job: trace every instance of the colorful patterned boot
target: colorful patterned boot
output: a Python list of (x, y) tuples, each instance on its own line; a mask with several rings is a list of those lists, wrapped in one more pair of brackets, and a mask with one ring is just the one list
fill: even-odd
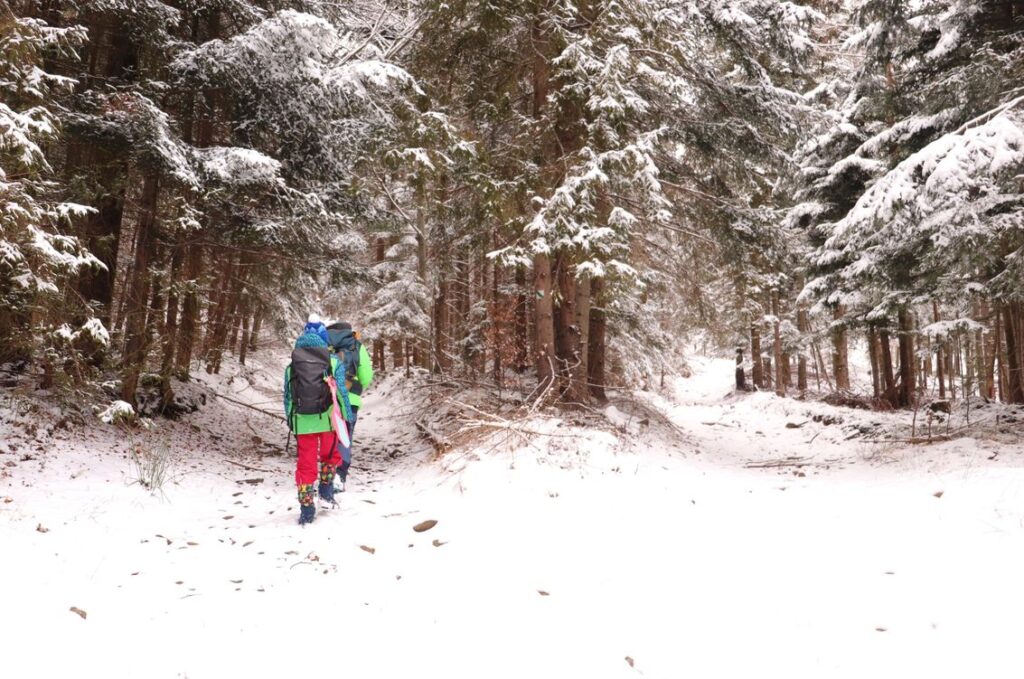
[(300, 510), (299, 525), (311, 523), (315, 517), (314, 493), (312, 484), (300, 484), (298, 487), (298, 498), (300, 506)]
[(334, 487), (333, 482), (335, 474), (335, 466), (328, 463), (322, 463), (320, 469), (319, 482), (319, 496), (323, 504), (334, 506), (336, 503), (334, 497)]

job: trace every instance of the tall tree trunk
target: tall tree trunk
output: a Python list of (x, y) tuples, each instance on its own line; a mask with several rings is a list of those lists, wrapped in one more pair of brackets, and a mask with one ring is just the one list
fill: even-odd
[(241, 341), (237, 348), (239, 364), (244, 366), (246, 361), (249, 346), (251, 339), (251, 323), (252, 315), (250, 311), (251, 301), (251, 297), (249, 293), (245, 293), (242, 297), (240, 314), (241, 318)]
[[(585, 372), (579, 371), (584, 361), (580, 329), (577, 324), (580, 319), (578, 304), (580, 300), (575, 263), (567, 252), (558, 257), (557, 276), (559, 291), (559, 303), (555, 309), (554, 323), (556, 348), (561, 383), (560, 389), (563, 400), (580, 403), (588, 400), (587, 395)], [(589, 323), (589, 289), (586, 295), (588, 323)]]
[(174, 248), (172, 255), (167, 290), (167, 307), (163, 331), (161, 335), (161, 346), (162, 352), (160, 373), (161, 383), (161, 395), (160, 412), (164, 413), (173, 402), (174, 396), (172, 378), (174, 370), (174, 360), (178, 329), (179, 297), (180, 280), (184, 264), (184, 242), (180, 240)]
[[(535, 362), (540, 393), (551, 387), (556, 375), (555, 368), (556, 363), (552, 271), (552, 264), (548, 253), (534, 253), (534, 336)], [(538, 7), (531, 23), (532, 91), (532, 117), (538, 124), (536, 129), (541, 130), (540, 123), (544, 117), (549, 89), (549, 60), (550, 45), (544, 22), (545, 18)], [(546, 168), (550, 143), (541, 142), (536, 159), (538, 167)]]
[(529, 304), (527, 294), (526, 268), (522, 265), (517, 265), (515, 276), (516, 287), (517, 291), (514, 316), (515, 322), (514, 336), (515, 347), (514, 370), (521, 375), (530, 368), (530, 342), (528, 322)]
[[(946, 389), (944, 381), (945, 373), (945, 358), (944, 343), (938, 340), (936, 352), (936, 377), (938, 385), (940, 399), (945, 399), (946, 395)], [(937, 302), (933, 301), (933, 322), (938, 323), (941, 319)]]
[(126, 306), (125, 316), (126, 340), (122, 363), (124, 367), (122, 382), (121, 399), (136, 406), (136, 393), (140, 375), (145, 363), (147, 303), (148, 299), (149, 260), (155, 236), (157, 203), (159, 192), (159, 181), (155, 174), (150, 173), (144, 177), (140, 203), (140, 216), (134, 246), (133, 274), (125, 290)]
[(833, 372), (836, 391), (848, 391), (850, 387), (850, 381), (848, 357), (848, 332), (843, 322), (846, 311), (845, 305), (838, 305), (833, 311), (834, 326), (832, 330), (833, 350)]
[(594, 399), (602, 403), (608, 401), (605, 392), (605, 355), (606, 349), (605, 280), (601, 278), (593, 278), (591, 282), (591, 305), (588, 336), (588, 379), (591, 395)]
[(1006, 402), (1015, 404), (1024, 403), (1024, 375), (1022, 375), (1021, 347), (1021, 303), (1008, 303), (1003, 306), (1003, 322), (1004, 330), (1007, 382)]
[(253, 318), (252, 329), (249, 344), (249, 352), (254, 353), (257, 351), (261, 332), (265, 314), (265, 310), (263, 305), (261, 302), (258, 306)]
[[(991, 399), (987, 377), (986, 368), (988, 361), (988, 348), (983, 330), (980, 328), (973, 333), (973, 341), (975, 348), (975, 359), (974, 372), (976, 376), (978, 395), (985, 400)], [(974, 314), (975, 320), (983, 326), (989, 314), (986, 302), (980, 299), (975, 306)]]
[(746, 377), (743, 365), (743, 347), (737, 347), (735, 351), (735, 385), (736, 391), (741, 392), (747, 391)]
[(763, 358), (761, 352), (761, 341), (760, 330), (756, 322), (751, 324), (750, 330), (752, 371), (754, 384), (757, 389), (765, 389), (765, 384), (764, 367)]
[[(429, 236), (426, 205), (427, 195), (425, 190), (417, 190), (417, 199), (416, 228), (417, 260), (417, 276), (424, 290), (430, 290), (428, 278), (429, 242)], [(414, 363), (426, 370), (430, 370), (430, 337), (418, 337), (413, 350)], [(380, 259), (383, 260), (383, 252)]]
[[(505, 335), (502, 302), (499, 283), (500, 271), (498, 263), (495, 259), (491, 264), (491, 300), (489, 316), (491, 321), (492, 335), (492, 374), (494, 382), (501, 389), (503, 381), (503, 371), (504, 333)], [(492, 242), (491, 247), (496, 249), (496, 242)]]
[(999, 313), (986, 303), (986, 311), (985, 315), (989, 331), (985, 336), (986, 344), (986, 352), (985, 381), (986, 397), (991, 400), (996, 399), (996, 365), (999, 343)]
[[(801, 343), (801, 349), (798, 359), (798, 369), (797, 387), (802, 397), (807, 392), (808, 388), (807, 360), (805, 347)], [(808, 312), (805, 306), (801, 304), (798, 308), (797, 317), (798, 331), (802, 342), (806, 341), (809, 328)], [(801, 289), (803, 285), (801, 281)]]
[(243, 279), (246, 269), (243, 255), (235, 256), (229, 255), (216, 303), (211, 308), (212, 317), (206, 337), (204, 352), (206, 359), (206, 370), (208, 374), (218, 374), (229, 331), (229, 323), (235, 312), (241, 291), (244, 286)]
[(197, 244), (190, 244), (186, 246), (185, 279), (183, 283), (186, 290), (182, 304), (180, 326), (178, 330), (178, 337), (175, 361), (175, 371), (184, 379), (188, 379), (192, 360), (200, 313), (200, 279), (202, 274), (203, 260), (203, 253), (201, 247)]
[(878, 399), (881, 394), (881, 382), (877, 327), (870, 325), (867, 333), (869, 358), (872, 377), (873, 393), (873, 398)]
[(898, 398), (893, 358), (891, 348), (891, 338), (888, 328), (882, 328), (880, 334), (882, 374), (885, 389), (884, 394), (886, 399), (891, 405), (895, 406), (898, 402)]
[(555, 363), (554, 310), (552, 298), (551, 265), (549, 257), (545, 254), (535, 254), (534, 259), (535, 319), (535, 342), (536, 350), (535, 361), (538, 381), (541, 391), (548, 389), (555, 377)]
[(434, 346), (435, 356), (433, 370), (437, 372), (445, 372), (451, 367), (447, 349), (447, 345), (449, 313), (448, 309), (449, 301), (449, 284), (443, 267), (439, 274), (437, 292), (434, 302)]
[(900, 378), (900, 384), (899, 407), (911, 407), (915, 402), (915, 383), (914, 320), (911, 310), (906, 307), (901, 307), (898, 312), (899, 332)]
[(588, 362), (590, 347), (589, 343), (590, 317), (592, 309), (592, 282), (588, 274), (576, 280), (576, 291), (575, 318), (570, 332), (572, 355), (568, 373), (568, 388), (565, 394), (566, 400), (573, 403), (586, 403), (590, 401), (589, 374)]
[(777, 290), (773, 290), (771, 294), (771, 305), (773, 317), (773, 357), (776, 372), (775, 379), (775, 391), (778, 396), (786, 396), (786, 377), (784, 373), (784, 369), (782, 343), (780, 327), (780, 313), (779, 294)]

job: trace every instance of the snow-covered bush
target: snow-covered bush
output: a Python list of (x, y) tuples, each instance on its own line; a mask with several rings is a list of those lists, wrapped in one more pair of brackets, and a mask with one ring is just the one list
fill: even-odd
[(98, 414), (98, 418), (107, 425), (126, 425), (130, 426), (138, 423), (138, 417), (133, 406), (125, 401), (116, 400)]

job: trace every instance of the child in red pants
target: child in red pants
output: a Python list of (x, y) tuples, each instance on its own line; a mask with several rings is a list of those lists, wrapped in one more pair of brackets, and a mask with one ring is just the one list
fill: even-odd
[(299, 524), (311, 523), (315, 516), (313, 487), (319, 477), (319, 495), (323, 501), (333, 504), (333, 479), (341, 459), (331, 421), (332, 410), (335, 406), (326, 379), (333, 375), (337, 383), (339, 407), (346, 422), (351, 422), (353, 418), (348, 393), (344, 385), (344, 367), (330, 352), (326, 341), (321, 334), (326, 335), (325, 327), (312, 319), (296, 342), (291, 364), (285, 369), (284, 406), (290, 429), (296, 434), (298, 453), (297, 467), (295, 476), (300, 506)]

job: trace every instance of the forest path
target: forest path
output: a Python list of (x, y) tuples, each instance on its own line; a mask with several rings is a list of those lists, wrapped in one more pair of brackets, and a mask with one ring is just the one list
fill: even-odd
[[(382, 381), (369, 396), (357, 431), (356, 472), (338, 508), (321, 512), (312, 526), (297, 527), (292, 458), (265, 444), (283, 439), (282, 423), (241, 409), (209, 408), (161, 431), (122, 437), (114, 429), (58, 430), (50, 453), (22, 441), (1, 456), (6, 474), (0, 481), (0, 579), (0, 635), (10, 667), (33, 667), (37, 676), (98, 673), (111, 677), (282, 677), (297, 671), (344, 673), (363, 678), (443, 674), (449, 677), (820, 677), (1016, 676), (1024, 561), (1024, 475), (1018, 451), (1005, 447), (989, 462), (985, 441), (920, 448), (881, 447), (845, 438), (874, 415), (788, 401), (766, 394), (732, 397), (722, 363), (695, 361), (695, 377), (675, 383), (665, 395), (640, 394), (672, 418), (688, 445), (651, 428), (623, 441), (612, 432), (547, 421), (552, 436), (492, 441), (435, 460), (417, 439), (411, 415), (421, 407), (422, 396), (399, 381)], [(125, 449), (165, 441), (170, 433), (176, 458), (162, 495), (133, 484)], [(216, 387), (255, 402), (273, 393), (277, 370), (269, 370), (263, 392), (227, 379)], [(793, 457), (816, 456), (808, 467), (746, 468)], [(813, 420), (813, 413), (843, 419), (829, 424)]]

